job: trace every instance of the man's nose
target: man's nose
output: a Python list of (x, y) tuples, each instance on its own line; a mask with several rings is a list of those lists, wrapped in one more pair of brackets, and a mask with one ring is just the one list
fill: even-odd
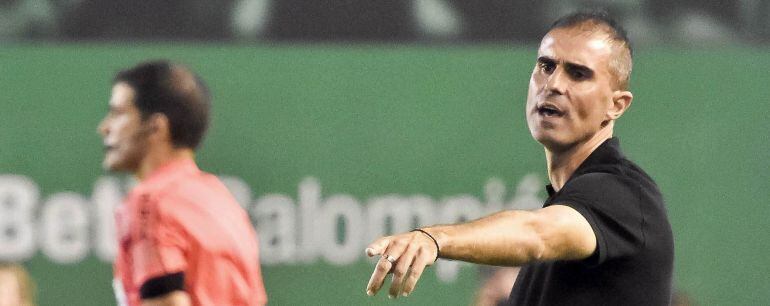
[(565, 79), (566, 73), (561, 69), (557, 67), (550, 76), (549, 74), (545, 87), (547, 95), (554, 94), (561, 95), (565, 94), (568, 81)]
[(107, 118), (102, 119), (100, 122), (97, 126), (97, 133), (101, 135), (102, 136), (106, 136), (109, 131), (107, 123)]

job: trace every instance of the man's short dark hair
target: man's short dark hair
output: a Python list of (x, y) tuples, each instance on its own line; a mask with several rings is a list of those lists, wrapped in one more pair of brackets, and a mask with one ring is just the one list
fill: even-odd
[(168, 118), (172, 145), (179, 147), (196, 149), (201, 142), (209, 124), (210, 96), (208, 90), (202, 79), (186, 67), (164, 60), (159, 60), (140, 63), (133, 67), (116, 74), (113, 83), (116, 84), (122, 82), (130, 86), (135, 92), (134, 103), (144, 120), (157, 113), (164, 114)]
[(593, 11), (583, 11), (570, 14), (562, 17), (555, 21), (550, 27), (548, 31), (561, 28), (580, 28), (589, 31), (602, 31), (608, 34), (613, 43), (627, 52), (621, 52), (611, 64), (611, 68), (616, 75), (620, 88), (627, 89), (632, 68), (632, 63), (633, 51), (631, 43), (626, 31), (622, 26), (609, 16), (608, 12), (601, 10), (595, 10)]

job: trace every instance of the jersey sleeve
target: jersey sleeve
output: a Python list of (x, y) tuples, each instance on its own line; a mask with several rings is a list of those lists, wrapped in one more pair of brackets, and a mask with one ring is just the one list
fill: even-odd
[(189, 241), (183, 228), (172, 210), (167, 207), (174, 203), (169, 203), (170, 199), (159, 198), (161, 199), (148, 198), (140, 203), (138, 210), (136, 234), (136, 241), (130, 251), (133, 262), (133, 279), (137, 280), (140, 286), (150, 280), (169, 275), (174, 275), (185, 271), (187, 267), (187, 262), (185, 254), (189, 248)]
[(590, 173), (578, 177), (567, 183), (552, 202), (553, 204), (569, 206), (579, 212), (588, 222), (592, 228), (597, 240), (597, 247), (593, 255), (586, 259), (587, 265), (597, 265), (611, 259), (619, 258), (633, 254), (641, 248), (644, 242), (644, 219), (641, 211), (638, 187), (631, 181), (610, 173)]

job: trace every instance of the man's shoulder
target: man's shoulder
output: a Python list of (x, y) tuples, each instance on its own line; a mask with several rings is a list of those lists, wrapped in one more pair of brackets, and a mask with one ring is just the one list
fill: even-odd
[[(641, 167), (627, 157), (621, 149), (619, 139), (613, 137), (607, 140), (600, 146), (590, 154), (588, 158), (580, 165), (573, 175), (572, 180), (579, 177), (583, 180), (588, 179), (605, 179), (613, 177), (617, 179), (631, 182), (636, 184), (645, 186), (647, 185), (654, 186), (656, 182)], [(607, 174), (613, 176), (602, 175)]]
[(181, 206), (189, 206), (201, 202), (208, 202), (214, 198), (218, 198), (229, 197), (228, 191), (216, 176), (203, 172), (199, 172), (191, 175), (181, 175), (174, 178), (153, 184), (142, 186), (137, 195), (138, 201), (143, 205), (151, 207), (159, 213), (171, 213)]
[(608, 162), (593, 164), (583, 168), (576, 172), (571, 180), (591, 181), (592, 180), (604, 181), (609, 180), (617, 180), (643, 187), (656, 186), (655, 180), (642, 169), (642, 168), (632, 161), (624, 157), (621, 157)]
[(649, 206), (660, 207), (665, 206), (662, 194), (658, 186), (650, 176), (634, 163), (626, 159), (622, 159), (616, 163), (595, 165), (586, 168), (581, 172), (572, 177), (565, 185), (557, 197), (552, 200), (557, 201), (567, 199), (575, 201), (581, 200), (599, 204), (606, 203), (624, 203), (624, 206), (637, 207), (644, 210)]
[(575, 175), (566, 182), (563, 189), (564, 191), (581, 190), (584, 192), (605, 190), (613, 188), (617, 189), (620, 188), (629, 188), (635, 185), (632, 178), (615, 168), (607, 168), (603, 169), (596, 169), (597, 171), (583, 172)]
[(157, 184), (145, 187), (146, 193), (156, 197), (173, 197), (181, 195), (190, 195), (194, 196), (203, 194), (218, 193), (222, 192), (223, 183), (215, 175), (201, 171), (194, 173), (186, 173), (182, 175), (178, 175)]
[(594, 201), (603, 200), (620, 201), (627, 203), (635, 203), (641, 200), (654, 199), (655, 203), (661, 198), (659, 189), (653, 180), (640, 169), (629, 162), (629, 164), (597, 165), (586, 168), (569, 179), (558, 193), (553, 197), (552, 201), (568, 199), (576, 200), (580, 199)]

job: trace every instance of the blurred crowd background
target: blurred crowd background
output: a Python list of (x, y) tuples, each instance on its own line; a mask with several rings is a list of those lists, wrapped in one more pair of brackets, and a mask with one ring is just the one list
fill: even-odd
[(770, 44), (770, 0), (683, 0), (677, 1), (655, 0), (560, 0), (526, 1), (489, 0), (481, 1), (443, 0), (400, 0), (378, 1), (354, 0), (219, 0), (114, 1), (110, 0), (0, 0), (0, 39), (7, 41), (167, 41), (278, 42), (313, 42), (334, 41), (357, 42), (446, 42), (456, 43), (493, 42), (534, 43), (539, 40), (545, 28), (557, 17), (582, 7), (603, 7), (619, 19), (631, 34), (632, 40), (639, 46), (666, 44), (699, 45), (734, 43), (757, 44)]

